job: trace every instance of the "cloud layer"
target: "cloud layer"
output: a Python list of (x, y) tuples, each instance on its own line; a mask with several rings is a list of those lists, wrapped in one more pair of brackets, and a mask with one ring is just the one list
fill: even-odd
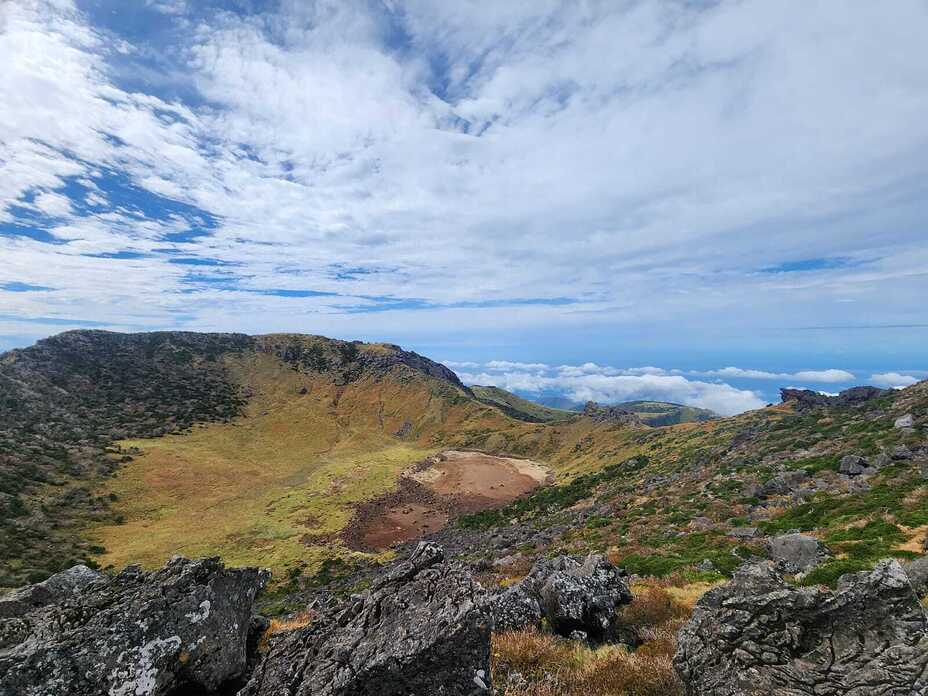
[(654, 367), (622, 369), (594, 364), (550, 366), (543, 364), (528, 364), (494, 360), (483, 365), (484, 370), (470, 372), (462, 370), (460, 364), (449, 361), (444, 363), (457, 370), (459, 377), (467, 384), (493, 385), (518, 393), (533, 395), (556, 393), (576, 402), (596, 401), (602, 403), (613, 403), (636, 400), (659, 400), (706, 408), (723, 415), (730, 415), (764, 406), (766, 402), (755, 391), (733, 387), (726, 383), (695, 380)]
[[(882, 325), (922, 326), (928, 256), (925, 230), (928, 166), (928, 6), (918, 0), (899, 0), (888, 13), (882, 6), (838, 2), (592, 3), (309, 2), (241, 3), (248, 11), (229, 11), (226, 3), (160, 0), (126, 6), (105, 0), (78, 6), (68, 0), (24, 0), (0, 5), (0, 162), (0, 336), (47, 334), (74, 325), (130, 329), (185, 327), (250, 331), (297, 330), (418, 340), (452, 333), (538, 335), (559, 344), (584, 331), (632, 340), (644, 334), (696, 344), (776, 342), (805, 350), (820, 345), (808, 331), (862, 325), (859, 317), (878, 316)], [(800, 372), (770, 374), (825, 383), (839, 382), (841, 375), (813, 377)], [(662, 378), (674, 390), (676, 375), (605, 375), (611, 377)], [(861, 331), (860, 351), (880, 344)]]

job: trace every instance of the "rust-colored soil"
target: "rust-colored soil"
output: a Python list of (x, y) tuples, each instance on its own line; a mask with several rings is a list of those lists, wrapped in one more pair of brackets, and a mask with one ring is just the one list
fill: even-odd
[(404, 473), (396, 490), (358, 506), (354, 516), (343, 534), (344, 543), (356, 550), (379, 551), (439, 530), (455, 516), (504, 505), (548, 482), (550, 475), (546, 468), (532, 461), (489, 455), (479, 452), (447, 451), (422, 461)]

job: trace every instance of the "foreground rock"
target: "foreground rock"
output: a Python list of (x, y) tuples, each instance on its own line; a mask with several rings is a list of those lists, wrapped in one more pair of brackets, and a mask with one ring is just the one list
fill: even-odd
[(731, 582), (706, 594), (697, 604), (693, 617), (680, 632), (674, 662), (690, 696), (750, 696), (776, 693), (785, 696), (921, 696), (928, 693), (928, 620), (900, 564), (892, 560), (880, 563), (873, 571), (843, 576), (836, 591), (791, 586), (769, 565), (750, 566), (737, 573)]
[(433, 544), (420, 543), (411, 557), (374, 582), (372, 588), (335, 613), (323, 617), (304, 628), (276, 637), (240, 696), (395, 696), (410, 694), (453, 696), (489, 693), (490, 620), (484, 591), (460, 565), (444, 563), (443, 549)]
[(613, 565), (600, 555), (592, 554), (586, 558), (563, 556), (538, 562), (523, 581), (498, 594), (493, 601), (493, 612), (496, 630), (514, 630), (537, 625), (542, 618), (546, 619), (553, 632), (565, 637), (577, 636), (579, 632), (595, 642), (613, 641), (624, 637), (619, 619), (621, 607), (632, 600), (626, 573)]
[(4, 601), (0, 610), (0, 696), (48, 696), (52, 694), (75, 696), (156, 696), (187, 687), (212, 691), (242, 674), (246, 666), (246, 644), (255, 595), (267, 580), (267, 573), (254, 569), (226, 569), (216, 558), (193, 561), (176, 557), (161, 570), (148, 574), (133, 565), (111, 579), (79, 566), (35, 586), (24, 588)]

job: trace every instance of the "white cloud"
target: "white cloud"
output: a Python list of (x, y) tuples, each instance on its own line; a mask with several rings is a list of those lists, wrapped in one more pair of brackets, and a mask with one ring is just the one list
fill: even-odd
[(901, 388), (909, 386), (918, 382), (918, 378), (910, 375), (906, 375), (895, 372), (882, 373), (872, 374), (869, 381), (876, 386), (888, 388)]
[(442, 363), (446, 366), (453, 369), (467, 369), (478, 368), (480, 367), (480, 363), (469, 361), (461, 361), (443, 360)]
[(549, 366), (543, 363), (529, 363), (494, 360), (483, 364), (488, 370), (544, 370), (549, 369)]
[(832, 383), (849, 382), (856, 379), (854, 374), (845, 370), (835, 369), (801, 371), (792, 373), (779, 373), (753, 369), (746, 369), (735, 367), (726, 367), (720, 369), (699, 373), (708, 376), (715, 376), (729, 378), (736, 378), (774, 380), (782, 380), (787, 379), (811, 382)]
[[(890, 12), (874, 4), (837, 2), (635, 3), (309, 3), (288, 0), (257, 14), (217, 12), (179, 0), (145, 0), (174, 31), (120, 37), (118, 24), (97, 27), (72, 2), (31, 0), (2, 5), (0, 93), (0, 223), (11, 223), (28, 204), (54, 218), (41, 231), (68, 242), (54, 246), (0, 233), (1, 272), (10, 280), (60, 288), (53, 298), (0, 293), (0, 313), (24, 317), (88, 318), (114, 326), (327, 331), (348, 337), (501, 332), (564, 343), (584, 339), (584, 330), (615, 331), (621, 340), (647, 335), (682, 347), (728, 339), (757, 340), (759, 329), (855, 322), (862, 315), (897, 324), (915, 323), (923, 316), (925, 245), (923, 182), (928, 178), (928, 75), (924, 37), (928, 13), (922, 1), (899, 0)], [(170, 263), (165, 237), (198, 225), (151, 212), (141, 220), (129, 196), (112, 195), (106, 174), (115, 172), (140, 191), (195, 206), (215, 218), (215, 229), (181, 246), (186, 256), (220, 260), (231, 270), (226, 287), (191, 280), (194, 269)], [(759, 273), (781, 262), (836, 255), (853, 262), (813, 273)], [(93, 183), (84, 199), (99, 209), (84, 214), (63, 200), (68, 179)], [(579, 365), (563, 375), (666, 376), (651, 368), (612, 369)], [(257, 292), (273, 288), (338, 293), (340, 297), (295, 298)], [(357, 313), (379, 304), (374, 298), (412, 298), (391, 312)], [(789, 376), (802, 381), (840, 382), (839, 377)], [(146, 258), (99, 258), (127, 252)]]
[(557, 392), (577, 402), (592, 401), (608, 403), (645, 399), (675, 402), (710, 409), (720, 414), (729, 415), (762, 407), (766, 402), (752, 391), (736, 388), (724, 383), (691, 380), (679, 375), (657, 374), (624, 374), (621, 369), (601, 367), (589, 363), (581, 366), (564, 366), (544, 371), (458, 372), (460, 378), (467, 384), (494, 385), (511, 391), (532, 393)]

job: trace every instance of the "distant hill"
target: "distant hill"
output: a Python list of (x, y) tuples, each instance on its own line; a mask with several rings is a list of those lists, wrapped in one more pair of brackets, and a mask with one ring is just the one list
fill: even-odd
[(639, 400), (620, 403), (615, 405), (636, 414), (642, 422), (653, 427), (672, 425), (691, 422), (703, 422), (719, 418), (718, 414), (710, 410), (668, 402)]
[[(658, 427), (690, 422), (703, 422), (719, 418), (718, 414), (710, 410), (669, 402), (642, 400), (617, 403), (611, 405), (629, 411), (637, 415), (642, 422), (653, 427)], [(576, 402), (562, 395), (544, 395), (533, 401), (543, 406), (562, 412), (581, 412), (584, 408), (584, 403)]]
[(483, 386), (473, 385), (471, 389), (478, 401), (498, 408), (511, 417), (528, 422), (534, 422), (539, 423), (561, 421), (576, 416), (575, 412), (545, 405), (525, 399), (505, 390), (495, 386)]
[(578, 412), (583, 411), (584, 403), (575, 401), (565, 396), (558, 394), (545, 394), (531, 400), (534, 402), (547, 407), (559, 410)]

